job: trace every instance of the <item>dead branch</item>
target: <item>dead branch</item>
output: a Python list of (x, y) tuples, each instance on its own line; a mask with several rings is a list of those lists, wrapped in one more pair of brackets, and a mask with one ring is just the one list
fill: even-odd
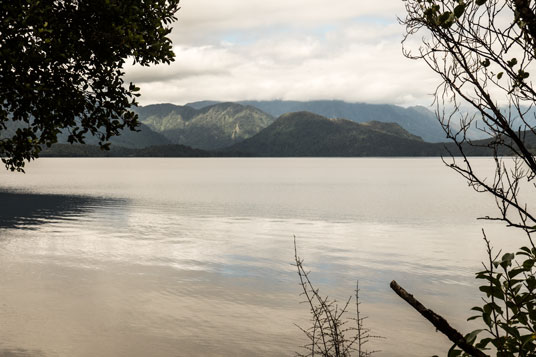
[(433, 311), (427, 308), (418, 301), (414, 296), (410, 294), (395, 281), (394, 280), (390, 283), (390, 287), (403, 299), (415, 309), (424, 317), (433, 324), (436, 328), (438, 330), (446, 336), (454, 343), (464, 351), (469, 354), (476, 357), (485, 357), (488, 356), (468, 343), (465, 339), (462, 334), (452, 327), (450, 325), (444, 318)]

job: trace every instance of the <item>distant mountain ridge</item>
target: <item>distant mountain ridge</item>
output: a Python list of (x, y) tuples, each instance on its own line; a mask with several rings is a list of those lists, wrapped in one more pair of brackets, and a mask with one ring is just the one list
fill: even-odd
[[(117, 146), (134, 149), (138, 149), (151, 146), (162, 145), (169, 145), (173, 143), (167, 139), (167, 138), (153, 131), (146, 125), (141, 122), (139, 126), (136, 131), (132, 131), (128, 129), (123, 130), (120, 135), (111, 137), (110, 140), (113, 146)], [(9, 137), (13, 136), (18, 128), (22, 128), (28, 125), (28, 124), (21, 122), (7, 122), (7, 126), (5, 130), (0, 130), (0, 138)], [(68, 143), (69, 132), (65, 129), (57, 135), (58, 144), (64, 144)], [(99, 141), (97, 137), (93, 136), (89, 133), (87, 133), (84, 140), (87, 145), (97, 145)]]
[(171, 104), (156, 104), (136, 108), (140, 121), (156, 132), (161, 134), (174, 144), (179, 144), (205, 150), (217, 150), (235, 144), (256, 134), (273, 122), (275, 118), (254, 107), (235, 103), (220, 103), (204, 107), (200, 110), (189, 106), (179, 106)]
[[(433, 112), (422, 106), (404, 108), (396, 105), (380, 104), (350, 103), (338, 100), (294, 101), (272, 100), (274, 101), (239, 101), (238, 103), (255, 107), (266, 113), (276, 117), (289, 112), (308, 111), (329, 118), (344, 118), (358, 123), (374, 121), (387, 122), (392, 122), (398, 124), (412, 134), (422, 137), (426, 142), (443, 142), (447, 141), (444, 131), (438, 122)], [(219, 102), (213, 101), (201, 101), (186, 104), (186, 106), (197, 109), (201, 109)]]
[[(173, 143), (162, 135), (151, 130), (148, 126), (141, 123), (136, 132), (128, 129), (123, 130), (120, 135), (111, 137), (110, 140), (113, 146), (118, 146), (133, 149), (139, 149), (151, 146), (160, 145), (169, 145)], [(85, 141), (89, 145), (98, 145), (98, 139), (93, 136), (87, 135)], [(67, 143), (68, 133), (62, 132), (58, 137), (58, 143)]]
[[(438, 124), (433, 113), (423, 107), (405, 108), (389, 105), (377, 105), (331, 101), (298, 102), (294, 101), (252, 101), (240, 103), (220, 103), (212, 101), (202, 101), (183, 106), (171, 104), (156, 104), (135, 108), (141, 123), (139, 132), (124, 130), (119, 136), (111, 138), (113, 152), (103, 153), (92, 148), (84, 149), (59, 145), (52, 151), (48, 150), (46, 155), (57, 156), (229, 156), (435, 156), (445, 152), (443, 144), (428, 143), (426, 136), (417, 134), (403, 126), (419, 125), (424, 131), (430, 123)], [(331, 114), (327, 116), (305, 111), (285, 112), (305, 105)], [(9, 123), (7, 130), (0, 132), (0, 138), (14, 132), (20, 123)], [(277, 120), (271, 115), (263, 112), (257, 105), (273, 113), (284, 112)], [(96, 138), (88, 137), (86, 141), (89, 146), (98, 144)], [(67, 134), (63, 133), (59, 136), (59, 143), (66, 143)], [(352, 114), (360, 118), (351, 121), (344, 118)], [(357, 122), (365, 118), (382, 119)], [(481, 155), (480, 151), (470, 151), (477, 155)]]
[(45, 148), (40, 154), (41, 157), (210, 157), (215, 155), (209, 152), (180, 145), (164, 145), (152, 146), (141, 148), (128, 148), (120, 146), (112, 145), (109, 150), (103, 150), (94, 145), (68, 144), (56, 143), (49, 148)]
[[(43, 151), (40, 156), (59, 157), (244, 157), (409, 157), (449, 155), (460, 155), (459, 148), (453, 143), (429, 143), (408, 132), (397, 124), (377, 122), (357, 123), (344, 119), (330, 119), (308, 112), (297, 112), (283, 115), (268, 127), (252, 137), (223, 150), (207, 151), (196, 149), (181, 145), (160, 145), (137, 149), (112, 146), (110, 151), (99, 150), (98, 146), (57, 144)], [(494, 153), (489, 147), (489, 140), (472, 141), (477, 147), (467, 144), (463, 145), (465, 154), (475, 156), (489, 156)], [(536, 135), (528, 131), (523, 134), (527, 146), (531, 152), (536, 152)], [(512, 143), (507, 143), (499, 149), (499, 155), (511, 155), (512, 151), (508, 147)]]
[(224, 151), (230, 153), (242, 153), (253, 156), (278, 157), (308, 156), (331, 157), (391, 156), (436, 156), (443, 152), (444, 144), (425, 143), (421, 138), (408, 132), (396, 123), (384, 123), (375, 121), (366, 123), (358, 123), (344, 119), (331, 119), (309, 112), (296, 112), (282, 115), (271, 125), (256, 135), (232, 146)]

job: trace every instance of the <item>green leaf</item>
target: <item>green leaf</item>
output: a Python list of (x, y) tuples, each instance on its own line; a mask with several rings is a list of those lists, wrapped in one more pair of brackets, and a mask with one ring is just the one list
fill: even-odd
[(454, 15), (451, 11), (447, 11), (445, 12), (439, 16), (439, 25), (445, 28), (446, 28), (450, 27), (453, 23), (454, 19)]
[(476, 348), (481, 349), (485, 349), (489, 343), (493, 341), (493, 339), (488, 337), (489, 338), (484, 338), (478, 342), (475, 346)]
[[(521, 247), (520, 250), (526, 253), (531, 254), (531, 251), (528, 247), (524, 246), (525, 247)], [(534, 228), (536, 228), (535, 226)]]
[(503, 261), (501, 262), (506, 262), (511, 263), (511, 262), (515, 257), (516, 256), (512, 253), (507, 253), (505, 254), (504, 254), (501, 260)]
[(488, 325), (490, 327), (492, 326), (492, 322), (490, 314), (484, 313), (482, 316), (483, 319), (487, 326)]
[(518, 73), (519, 78), (523, 80), (524, 79), (528, 78), (530, 74), (529, 73), (522, 70), (519, 70)]
[(520, 334), (518, 329), (515, 327), (507, 325), (507, 324), (502, 323), (501, 322), (500, 327), (509, 334), (517, 338), (520, 338)]
[(478, 329), (471, 332), (465, 336), (466, 341), (470, 344), (473, 344), (476, 339), (476, 338), (480, 332), (485, 331), (484, 329)]
[(527, 335), (521, 336), (522, 346), (524, 347), (531, 342), (535, 340), (536, 340), (536, 334), (534, 333), (532, 333)]
[(531, 291), (535, 289), (536, 287), (536, 278), (533, 276), (529, 276), (526, 281), (528, 288)]
[(454, 345), (449, 349), (447, 357), (455, 357), (462, 356), (462, 351), (457, 349), (456, 350), (456, 345)]
[(505, 72), (499, 72), (497, 75), (497, 79), (499, 79), (499, 81), (502, 77), (504, 73)]
[(528, 325), (528, 321), (527, 316), (523, 313), (519, 314), (518, 313), (518, 317), (517, 315), (519, 321), (524, 325)]
[(532, 259), (528, 259), (524, 261), (522, 265), (525, 270), (529, 270), (534, 266), (535, 262), (536, 261)]
[[(508, 273), (508, 276), (511, 278), (513, 278), (521, 273), (525, 272), (526, 270), (523, 268), (513, 268), (515, 269), (511, 269)], [(517, 283), (518, 281), (519, 280), (514, 281)]]
[(454, 15), (457, 17), (455, 18), (460, 18), (463, 14), (465, 10), (467, 5), (465, 3), (461, 3), (461, 4), (455, 7), (454, 10)]
[(480, 6), (484, 4), (485, 4), (486, 0), (477, 0), (475, 1), (476, 5)]
[(487, 296), (493, 296), (501, 300), (504, 300), (504, 295), (502, 291), (499, 287), (495, 286), (480, 286), (479, 289), (483, 292), (487, 294)]
[(507, 267), (511, 266), (511, 261), (514, 259), (515, 255), (511, 253), (508, 253), (504, 254), (501, 260), (501, 264), (500, 262), (501, 267), (505, 270), (507, 269)]

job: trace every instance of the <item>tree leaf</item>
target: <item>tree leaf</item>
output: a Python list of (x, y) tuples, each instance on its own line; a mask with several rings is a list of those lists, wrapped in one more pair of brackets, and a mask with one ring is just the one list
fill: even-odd
[(460, 18), (463, 14), (465, 10), (467, 5), (465, 3), (461, 3), (461, 4), (455, 7), (454, 10), (454, 15), (457, 17), (455, 18)]

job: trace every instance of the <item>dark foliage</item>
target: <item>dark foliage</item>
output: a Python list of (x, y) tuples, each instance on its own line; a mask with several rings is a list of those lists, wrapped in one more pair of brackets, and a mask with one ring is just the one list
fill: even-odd
[(138, 89), (134, 84), (126, 85), (123, 79), (123, 66), (128, 58), (143, 66), (159, 63), (169, 63), (174, 57), (168, 36), (177, 11), (179, 0), (111, 0), (67, 1), (11, 0), (0, 2), (0, 131), (5, 130), (10, 121), (16, 123), (13, 135), (3, 136), (0, 142), (0, 153), (6, 166), (12, 170), (22, 170), (26, 161), (37, 157), (43, 146), (49, 146), (57, 141), (58, 134), (64, 129), (68, 130), (68, 142), (73, 143), (83, 143), (86, 134), (96, 135), (102, 148), (107, 148), (111, 137), (119, 134), (123, 128), (134, 130), (138, 124), (137, 117), (130, 109), (136, 102)]
[[(479, 288), (486, 296), (481, 306), (471, 308), (478, 313), (467, 320), (481, 319), (485, 327), (474, 331), (466, 336), (467, 341), (483, 351), (491, 348), (497, 352), (497, 356), (534, 356), (536, 352), (536, 280), (535, 276), (536, 250), (534, 246), (521, 248), (517, 253), (506, 253), (501, 256), (501, 252), (494, 254), (490, 243), (484, 235), (489, 261), (484, 264), (484, 270), (477, 273), (475, 277), (483, 283)], [(469, 356), (453, 346), (449, 352), (448, 356)], [(487, 335), (480, 339), (476, 338), (483, 332)]]

